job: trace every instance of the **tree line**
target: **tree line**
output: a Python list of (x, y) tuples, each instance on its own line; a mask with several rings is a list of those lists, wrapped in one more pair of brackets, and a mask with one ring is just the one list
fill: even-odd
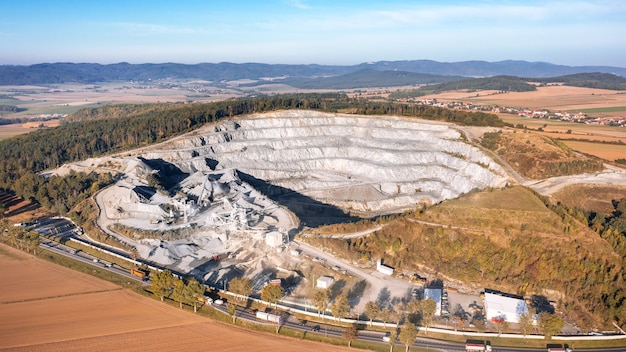
[(386, 102), (374, 102), (363, 99), (350, 98), (343, 94), (329, 93), (327, 94), (285, 95), (266, 97), (236, 99), (225, 101), (201, 104), (148, 104), (107, 106), (80, 110), (59, 127), (40, 130), (0, 141), (0, 187), (12, 191), (22, 198), (32, 200), (63, 213), (72, 207), (74, 200), (82, 199), (110, 181), (112, 176), (72, 175), (72, 181), (63, 181), (53, 178), (46, 178), (40, 175), (42, 171), (60, 166), (65, 163), (150, 145), (193, 130), (205, 124), (240, 115), (286, 109), (303, 109), (330, 112), (343, 112), (367, 115), (395, 115), (445, 121), (468, 125), (493, 126), (502, 126), (502, 121), (495, 115), (476, 112), (467, 112), (413, 104)]

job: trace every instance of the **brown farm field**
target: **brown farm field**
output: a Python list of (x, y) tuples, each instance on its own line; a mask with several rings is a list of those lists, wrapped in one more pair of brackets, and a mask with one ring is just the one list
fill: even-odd
[[(439, 101), (461, 101), (470, 102), (481, 105), (495, 105), (522, 108), (537, 109), (547, 109), (554, 112), (559, 111), (570, 111), (619, 107), (626, 107), (626, 92), (588, 88), (561, 86), (537, 87), (537, 91), (529, 92), (513, 92), (502, 94), (492, 91), (482, 91), (470, 93), (466, 91), (449, 91), (419, 98), (424, 99), (435, 98)], [(616, 144), (598, 143), (592, 143), (596, 141), (618, 143), (626, 143), (626, 129), (617, 127), (581, 124), (554, 120), (521, 118), (513, 114), (501, 113), (497, 115), (503, 120), (514, 125), (522, 124), (534, 132), (564, 141), (571, 148), (580, 152), (612, 161), (619, 158), (626, 158), (626, 146)], [(626, 109), (616, 109), (617, 111), (606, 113), (590, 113), (591, 116), (601, 117), (626, 118)], [(541, 128), (544, 132), (536, 131)]]
[[(498, 94), (494, 91), (480, 91), (476, 92), (458, 91), (449, 91), (438, 94), (428, 95), (420, 99), (428, 99), (435, 98), (441, 101), (467, 101), (482, 105), (496, 104), (500, 106), (521, 107), (533, 109), (548, 109), (554, 111), (563, 111), (626, 106), (626, 93), (621, 91), (565, 86), (547, 86), (537, 87), (537, 91), (523, 92), (513, 92)], [(621, 116), (626, 118), (626, 111), (617, 111), (610, 114), (616, 117)]]
[(203, 351), (208, 350), (253, 351), (348, 351), (347, 348), (277, 336), (228, 325), (208, 319), (143, 296), (105, 281), (47, 262), (4, 245), (0, 245), (0, 276), (4, 286), (0, 293), (0, 351), (136, 351), (140, 350), (161, 351)]

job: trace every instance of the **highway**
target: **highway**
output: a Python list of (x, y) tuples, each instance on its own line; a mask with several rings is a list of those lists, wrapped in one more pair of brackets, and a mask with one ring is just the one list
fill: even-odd
[[(112, 263), (107, 262), (86, 253), (45, 238), (41, 236), (39, 247), (82, 262), (104, 269), (133, 280), (149, 285), (149, 280), (143, 280), (129, 273), (128, 269), (122, 268)], [(323, 324), (314, 322), (295, 322), (287, 319), (283, 326), (308, 333), (318, 334), (342, 339), (343, 329), (339, 327), (329, 327)], [(440, 351), (465, 351), (465, 345), (420, 337), (414, 343), (411, 347), (434, 349)], [(333, 264), (340, 265), (353, 275), (361, 277), (366, 274), (335, 259), (305, 244), (300, 243), (300, 248), (306, 252), (326, 258)], [(382, 341), (383, 333), (371, 331), (359, 331), (357, 340), (389, 345), (389, 343)], [(275, 324), (258, 320), (255, 315), (250, 314), (249, 310), (238, 308), (236, 313), (237, 319), (244, 319), (252, 322), (274, 326)], [(547, 351), (545, 349), (492, 347), (492, 352), (518, 352)], [(64, 226), (63, 230), (56, 233), (62, 238), (75, 237), (76, 232), (72, 228)], [(213, 303), (209, 306), (228, 315), (227, 306)], [(615, 352), (626, 352), (626, 348), (604, 348), (600, 351)], [(576, 352), (597, 352), (601, 349), (576, 349)], [(50, 231), (49, 223), (44, 223), (44, 227)], [(314, 331), (314, 326), (319, 326), (319, 330)], [(397, 346), (405, 347), (398, 341)], [(127, 256), (124, 252), (119, 253)], [(59, 224), (55, 223), (57, 229)]]

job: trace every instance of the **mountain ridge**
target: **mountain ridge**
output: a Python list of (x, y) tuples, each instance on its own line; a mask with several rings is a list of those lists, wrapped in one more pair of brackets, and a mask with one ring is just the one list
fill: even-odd
[(589, 72), (612, 73), (626, 78), (626, 68), (609, 66), (574, 66), (560, 65), (543, 62), (531, 62), (519, 60), (508, 60), (495, 62), (479, 61), (441, 62), (430, 60), (403, 60), (401, 61), (380, 61), (347, 66), (337, 65), (299, 64), (232, 63), (228, 62), (188, 64), (171, 63), (154, 63), (132, 64), (125, 62), (110, 64), (58, 62), (29, 65), (0, 65), (0, 85), (58, 84), (63, 83), (92, 83), (112, 81), (153, 80), (170, 78), (179, 79), (199, 79), (211, 81), (228, 81), (242, 79), (260, 79), (274, 77), (294, 77), (305, 78), (339, 76), (365, 69), (371, 69), (379, 71), (402, 71), (414, 73), (450, 76), (479, 77), (487, 77), (501, 75), (507, 75), (534, 78), (542, 78)]

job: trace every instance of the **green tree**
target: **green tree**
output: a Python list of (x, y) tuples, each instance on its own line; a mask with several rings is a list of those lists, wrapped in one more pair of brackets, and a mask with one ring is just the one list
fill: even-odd
[(237, 295), (237, 299), (247, 300), (248, 296), (252, 293), (253, 285), (251, 278), (241, 277), (239, 278), (234, 278), (230, 281), (229, 286), (229, 290)]
[(533, 330), (533, 319), (531, 311), (520, 315), (519, 320), (519, 326), (521, 333), (525, 336), (530, 334)]
[(271, 285), (267, 285), (262, 289), (261, 294), (261, 299), (270, 303), (274, 303), (276, 304), (283, 296), (283, 288), (280, 286)]
[(186, 285), (183, 279), (177, 278), (175, 278), (173, 284), (173, 290), (172, 295), (175, 300), (179, 302), (179, 308), (183, 309), (182, 308), (182, 304), (187, 301), (187, 297), (186, 293), (187, 289)]
[(420, 304), (421, 306), (422, 320), (422, 324), (427, 328), (429, 327), (432, 322), (433, 319), (436, 311), (436, 303), (434, 300), (430, 299), (425, 299), (427, 300), (422, 300)]
[(236, 318), (236, 309), (237, 309), (236, 305), (229, 303), (227, 306), (228, 312), (231, 317), (232, 317), (233, 321), (232, 321), (234, 325)]
[(381, 310), (380, 309), (379, 318), (381, 319), (384, 324), (384, 328), (386, 328), (386, 323), (389, 322), (393, 314), (393, 312), (388, 308), (386, 307)]
[(331, 311), (336, 320), (340, 319), (345, 317), (349, 311), (350, 307), (348, 298), (346, 294), (340, 294), (335, 300), (332, 306), (331, 307)]
[(203, 298), (205, 292), (205, 288), (203, 284), (199, 282), (194, 278), (188, 280), (186, 289), (187, 291), (187, 295), (192, 304), (194, 308), (194, 312), (197, 312), (198, 305)]
[(343, 330), (343, 338), (347, 340), (348, 342), (348, 346), (351, 347), (351, 343), (356, 339), (357, 339), (358, 333), (356, 324), (352, 324)]
[(417, 328), (414, 324), (410, 323), (407, 322), (401, 326), (399, 337), (400, 340), (406, 347), (405, 351), (409, 352), (408, 351), (410, 346), (412, 346), (418, 334)]
[[(477, 330), (482, 333), (483, 332), (486, 330), (486, 326), (484, 318), (482, 316), (478, 319), (475, 319), (472, 321)], [(457, 319), (459, 318), (455, 316)], [(455, 326), (455, 330), (456, 332), (456, 328)]]
[(393, 349), (396, 343), (397, 337), (398, 339), (398, 334), (396, 330), (394, 329), (391, 333), (389, 337), (390, 352), (393, 352)]
[(324, 316), (328, 305), (328, 294), (326, 290), (319, 290), (314, 294), (313, 301), (315, 306), (318, 311), (318, 317), (320, 316), (321, 312), (324, 312)]
[(504, 332), (506, 332), (509, 328), (509, 324), (506, 320), (500, 319), (495, 322), (495, 326), (497, 331), (498, 331), (498, 335), (499, 335)]
[(551, 339), (552, 336), (557, 335), (561, 331), (564, 326), (564, 321), (560, 316), (546, 312), (541, 312), (538, 316), (538, 326), (540, 330), (544, 335), (546, 339)]
[(377, 303), (373, 301), (370, 301), (366, 303), (365, 309), (365, 313), (367, 316), (370, 322), (370, 326), (372, 326), (372, 323), (374, 319), (376, 319), (379, 314), (380, 310), (380, 308)]
[(158, 297), (163, 301), (165, 297), (170, 295), (173, 282), (173, 277), (172, 273), (168, 270), (164, 270), (156, 273), (152, 279), (151, 284), (151, 289), (154, 295)]

